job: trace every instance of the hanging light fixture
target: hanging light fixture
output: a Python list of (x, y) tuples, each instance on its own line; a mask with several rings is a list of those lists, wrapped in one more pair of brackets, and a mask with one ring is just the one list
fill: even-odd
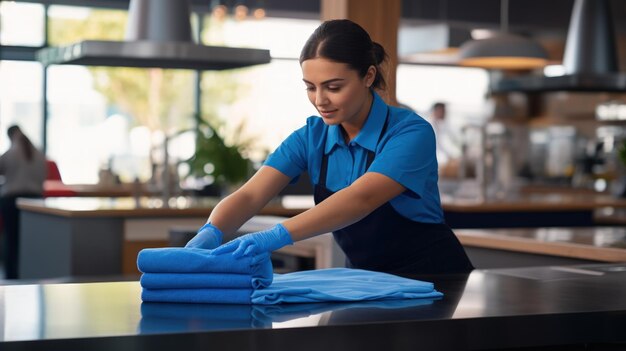
[(212, 0), (211, 3), (211, 13), (214, 18), (220, 21), (225, 19), (228, 11), (228, 9), (225, 4), (223, 4), (221, 0)]
[(247, 3), (251, 3), (253, 1), (241, 0), (231, 1), (219, 0), (211, 0), (210, 6), (213, 17), (218, 20), (225, 20), (229, 15), (232, 9), (232, 16), (235, 20), (240, 21), (247, 19), (249, 14), (255, 19), (263, 19), (265, 16), (264, 2), (262, 0), (258, 0), (254, 2), (253, 10), (251, 12)]
[(239, 21), (246, 19), (246, 18), (248, 14), (248, 8), (246, 5), (244, 0), (239, 0), (235, 6), (234, 9), (234, 18)]
[(500, 32), (493, 36), (485, 39), (473, 40), (464, 43), (459, 50), (459, 64), (463, 66), (478, 67), (492, 69), (515, 69), (519, 70), (539, 68), (546, 65), (548, 56), (546, 50), (535, 41), (516, 35), (508, 33), (508, 0), (501, 0), (500, 23)]
[(253, 10), (253, 17), (258, 20), (265, 18), (266, 15), (264, 1), (262, 0), (257, 0), (256, 3), (255, 7)]

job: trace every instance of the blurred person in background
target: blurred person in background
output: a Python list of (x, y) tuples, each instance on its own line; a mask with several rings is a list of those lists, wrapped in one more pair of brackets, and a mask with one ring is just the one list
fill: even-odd
[(43, 191), (43, 184), (47, 174), (47, 166), (44, 154), (37, 149), (17, 125), (13, 125), (6, 130), (12, 146), (0, 158), (0, 175), (5, 179), (0, 189), (0, 204), (3, 226), (3, 237), (5, 279), (18, 279), (19, 225), (19, 211), (16, 205), (16, 201), (18, 197), (37, 198), (42, 197)]
[(461, 144), (459, 139), (450, 126), (447, 116), (446, 104), (442, 102), (437, 102), (432, 105), (429, 121), (435, 133), (436, 141), (436, 155), (439, 168), (440, 177), (445, 178), (452, 178), (458, 176), (458, 159), (461, 153)]

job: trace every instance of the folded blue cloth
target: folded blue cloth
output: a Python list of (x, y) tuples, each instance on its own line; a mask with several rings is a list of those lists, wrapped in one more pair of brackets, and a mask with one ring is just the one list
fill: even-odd
[(170, 247), (164, 248), (143, 249), (139, 252), (137, 260), (137, 267), (143, 273), (227, 273), (248, 274), (252, 276), (270, 278), (272, 277), (272, 268), (269, 253), (265, 253), (247, 257), (236, 258), (232, 255), (228, 254), (220, 255), (213, 255), (212, 250), (193, 248), (187, 248)]
[(414, 280), (384, 273), (356, 269), (340, 268), (296, 272), (287, 274), (275, 274), (273, 282), (269, 287), (257, 289), (143, 289), (142, 300), (148, 302), (220, 303), (239, 304), (244, 304), (248, 303), (266, 305), (285, 303), (305, 303), (361, 301), (427, 298), (434, 298), (443, 296), (443, 294), (435, 290), (432, 283)]
[(140, 271), (144, 273), (140, 280), (142, 287), (152, 289), (192, 289), (197, 288), (256, 289), (271, 285), (273, 275), (273, 270), (269, 253), (253, 256), (236, 258), (229, 254), (221, 255), (214, 255), (211, 250), (192, 248), (158, 248), (156, 249), (144, 249), (139, 252), (137, 260), (137, 265)]
[(192, 303), (236, 304), (251, 304), (251, 296), (253, 289), (164, 289), (149, 289), (143, 288), (141, 296), (143, 302), (169, 302)]
[(357, 269), (339, 268), (303, 271), (286, 274), (275, 274), (273, 282), (268, 288), (253, 290), (250, 302), (254, 304), (307, 303), (314, 302), (387, 300), (398, 299), (431, 298), (443, 296), (443, 294), (435, 290), (432, 283), (405, 278), (385, 273)]
[(218, 288), (235, 289), (257, 289), (269, 286), (272, 281), (271, 271), (269, 274), (263, 274), (257, 277), (246, 274), (226, 273), (144, 273), (140, 279), (140, 283), (143, 288), (156, 289), (174, 289), (178, 288), (191, 289)]

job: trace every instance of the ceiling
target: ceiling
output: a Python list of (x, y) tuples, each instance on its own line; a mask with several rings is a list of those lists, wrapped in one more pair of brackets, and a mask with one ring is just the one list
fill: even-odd
[[(500, 20), (500, 0), (404, 0), (403, 3), (402, 18), (409, 21), (442, 21), (467, 28), (486, 27), (498, 28)], [(573, 6), (574, 0), (509, 0), (509, 30), (523, 34), (536, 35), (548, 34), (565, 36), (567, 31)], [(609, 0), (616, 32), (622, 35), (626, 33), (626, 0)]]
[[(498, 28), (500, 20), (500, 0), (402, 0), (402, 19), (408, 22), (443, 22), (469, 28), (482, 27)], [(551, 33), (565, 35), (573, 6), (574, 0), (509, 0), (509, 20), (511, 30), (529, 34), (534, 33)], [(269, 15), (286, 15), (291, 14), (297, 17), (306, 17), (315, 18), (319, 16), (321, 0), (263, 0)], [(119, 8), (128, 8), (129, 0), (25, 0), (30, 2)], [(613, 15), (613, 19), (617, 32), (626, 34), (626, 0), (609, 0)], [(208, 11), (212, 0), (191, 0), (195, 11)], [(257, 0), (245, 0), (249, 4), (255, 4)], [(225, 0), (226, 3), (235, 4), (236, 0)]]
[[(548, 51), (551, 59), (556, 61), (561, 60), (574, 0), (509, 0), (509, 28), (511, 32), (532, 37), (541, 42)], [(444, 23), (456, 28), (469, 29), (481, 28), (488, 29), (498, 29), (500, 21), (500, 0), (402, 0), (402, 23), (410, 26), (431, 23)], [(307, 18), (319, 18), (321, 0), (263, 0), (268, 16)], [(612, 12), (612, 18), (617, 36), (618, 54), (621, 67), (626, 67), (626, 0), (609, 0)], [(129, 0), (26, 0), (26, 1), (43, 3), (118, 8), (128, 9)], [(201, 12), (210, 10), (211, 0), (191, 0), (193, 9)], [(228, 4), (233, 5), (240, 0), (223, 0)], [(245, 2), (252, 6), (258, 0), (246, 0)]]

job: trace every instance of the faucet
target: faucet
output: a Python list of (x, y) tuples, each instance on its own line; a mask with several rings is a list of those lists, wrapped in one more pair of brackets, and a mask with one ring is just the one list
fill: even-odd
[[(179, 133), (171, 135), (164, 135), (164, 136), (160, 144), (153, 145), (152, 150), (160, 149), (163, 156), (160, 170), (157, 163), (151, 155), (153, 175), (153, 184), (158, 186), (159, 182), (162, 188), (160, 192), (162, 202), (165, 208), (169, 207), (169, 200), (172, 195), (172, 177), (173, 175), (170, 166), (171, 155), (169, 153), (168, 149), (171, 139), (179, 134)], [(173, 186), (177, 186), (175, 182)]]
[(171, 195), (170, 188), (170, 180), (169, 157), (168, 146), (169, 138), (166, 134), (163, 141), (163, 149), (164, 155), (162, 175), (163, 189), (162, 194), (163, 206), (167, 209), (169, 206), (169, 199)]
[(461, 128), (462, 138), (462, 152), (458, 174), (460, 182), (464, 181), (467, 177), (467, 170), (469, 162), (468, 139), (468, 134), (472, 131), (476, 131), (479, 138), (479, 145), (477, 158), (475, 162), (474, 172), (479, 191), (477, 196), (482, 200), (487, 199), (487, 176), (488, 162), (487, 158), (490, 157), (490, 151), (487, 141), (486, 125), (466, 125)]

